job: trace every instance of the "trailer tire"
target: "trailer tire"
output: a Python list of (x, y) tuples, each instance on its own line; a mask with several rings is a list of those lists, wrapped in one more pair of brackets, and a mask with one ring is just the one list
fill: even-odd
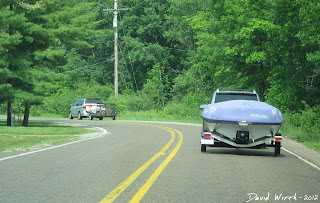
[(206, 152), (206, 145), (205, 144), (201, 144), (201, 152)]
[(274, 156), (276, 157), (280, 155), (281, 143), (279, 142), (275, 142), (275, 147)]
[(114, 121), (116, 117), (114, 117), (112, 118)]
[(103, 120), (103, 117), (99, 117), (99, 120)]

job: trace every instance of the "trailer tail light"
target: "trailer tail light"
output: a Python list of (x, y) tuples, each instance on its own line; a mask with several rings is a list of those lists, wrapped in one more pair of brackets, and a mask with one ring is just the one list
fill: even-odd
[(210, 132), (204, 132), (204, 138), (211, 138), (211, 136), (212, 136)]
[(282, 137), (280, 136), (275, 136), (275, 142), (281, 142), (282, 141)]

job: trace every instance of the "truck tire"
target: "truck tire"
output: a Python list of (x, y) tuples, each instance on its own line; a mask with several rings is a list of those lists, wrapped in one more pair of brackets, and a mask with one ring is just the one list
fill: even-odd
[(73, 119), (71, 111), (69, 114), (69, 119)]
[(201, 144), (201, 152), (206, 152), (206, 145), (205, 144)]
[(93, 120), (93, 116), (90, 112), (89, 117), (90, 118), (88, 119)]
[(275, 147), (274, 156), (276, 157), (280, 155), (281, 143), (279, 142), (275, 142)]
[(82, 120), (82, 117), (80, 112), (78, 112), (78, 119), (81, 120)]

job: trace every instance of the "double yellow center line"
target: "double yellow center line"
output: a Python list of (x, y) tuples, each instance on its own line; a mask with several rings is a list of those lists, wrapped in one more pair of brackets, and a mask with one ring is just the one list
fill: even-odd
[(137, 125), (142, 125), (154, 127), (166, 130), (170, 132), (171, 134), (171, 138), (169, 142), (156, 154), (149, 160), (137, 170), (121, 183), (104, 198), (99, 202), (102, 203), (113, 202), (123, 191), (143, 173), (146, 169), (162, 155), (163, 155), (166, 150), (171, 146), (175, 138), (175, 133), (178, 133), (179, 137), (179, 141), (175, 147), (169, 155), (154, 172), (151, 176), (130, 201), (135, 203), (140, 201), (150, 188), (164, 169), (172, 159), (181, 147), (183, 140), (183, 136), (181, 132), (175, 129), (156, 125), (140, 124), (134, 124)]

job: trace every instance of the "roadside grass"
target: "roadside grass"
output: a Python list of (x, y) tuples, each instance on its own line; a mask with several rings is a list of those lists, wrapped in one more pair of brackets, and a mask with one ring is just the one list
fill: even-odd
[(79, 137), (77, 136), (49, 136), (51, 137), (45, 136), (27, 136), (19, 135), (21, 136), (5, 135), (0, 135), (0, 152), (7, 151), (31, 151), (29, 150), (45, 147), (52, 146), (52, 145), (60, 143), (79, 139)]
[(307, 147), (311, 149), (316, 150), (319, 154), (320, 152), (320, 135), (316, 132), (308, 132), (298, 127), (297, 127), (290, 122), (290, 119), (286, 119), (286, 115), (285, 117), (285, 121), (281, 127), (280, 129), (280, 133), (282, 133), (282, 135), (290, 138), (304, 144)]
[(37, 116), (37, 117), (42, 118), (66, 118), (64, 117), (68, 116), (68, 114), (64, 115), (59, 114), (47, 113), (42, 113), (42, 114)]
[(130, 120), (149, 121), (156, 121), (173, 122), (192, 123), (196, 123), (201, 124), (202, 122), (200, 115), (197, 117), (186, 116), (182, 116), (168, 115), (162, 112), (159, 112), (155, 110), (149, 110), (150, 111), (129, 112), (131, 111), (122, 112), (118, 115), (116, 119), (119, 120)]
[(17, 151), (21, 150), (28, 151), (34, 148), (38, 148), (42, 146), (50, 146), (59, 143), (75, 140), (79, 139), (79, 135), (86, 133), (96, 132), (95, 130), (87, 129), (80, 127), (76, 127), (60, 125), (56, 123), (36, 122), (29, 122), (29, 127), (25, 127), (21, 126), (10, 127), (6, 126), (6, 120), (0, 120), (0, 152), (7, 151)]
[(34, 121), (30, 122), (28, 127), (19, 126), (11, 127), (6, 126), (6, 120), (0, 120), (0, 134), (19, 135), (76, 135), (93, 132), (93, 130), (83, 128), (79, 128), (70, 126), (61, 125), (56, 123), (42, 122), (41, 121), (37, 122)]
[[(65, 117), (69, 115), (68, 114), (64, 115), (59, 114), (47, 113), (43, 113), (39, 115), (31, 115), (33, 114), (29, 115), (32, 117), (43, 118), (67, 118)], [(15, 114), (15, 118), (16, 122), (21, 123), (22, 123), (23, 117), (25, 115), (21, 114)], [(3, 116), (7, 116), (5, 115), (3, 114)]]

